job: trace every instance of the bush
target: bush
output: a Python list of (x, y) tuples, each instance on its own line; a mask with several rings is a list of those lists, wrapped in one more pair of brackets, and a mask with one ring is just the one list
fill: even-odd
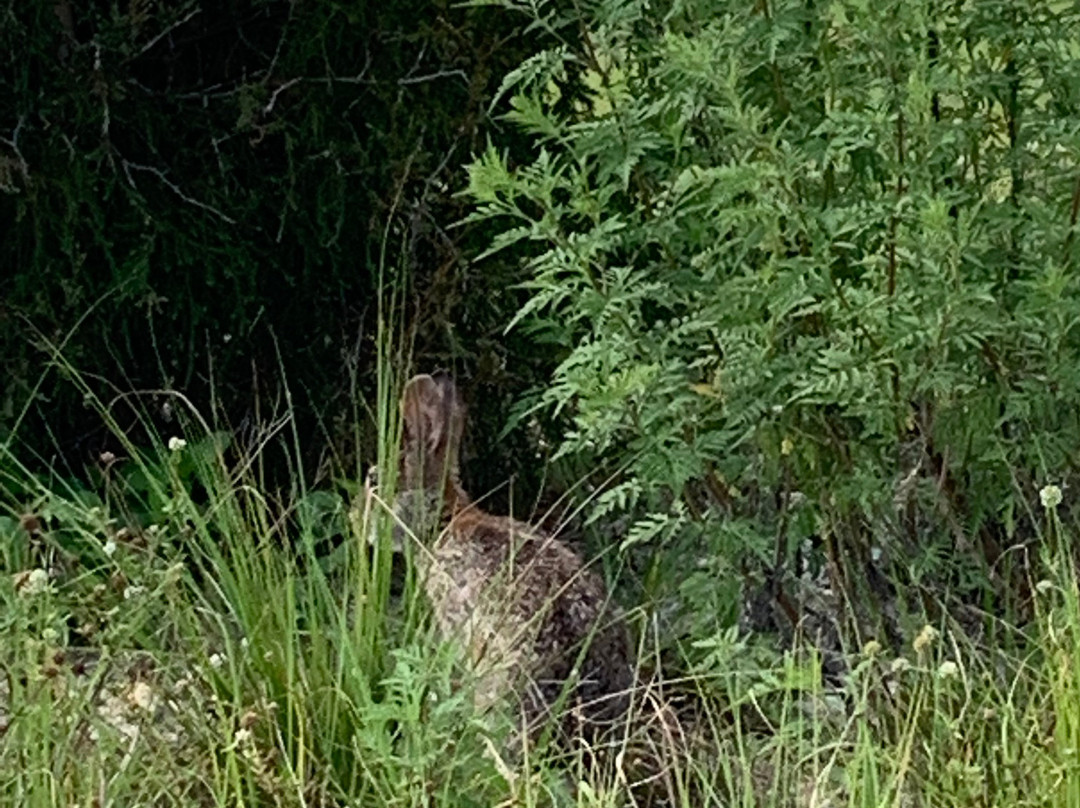
[[(1030, 513), (1041, 484), (1075, 478), (1080, 394), (1076, 225), (1080, 14), (1070, 3), (971, 2), (763, 2), (591, 3), (580, 21), (588, 32), (583, 47), (552, 48), (522, 63), (503, 83), (513, 109), (506, 117), (534, 138), (536, 158), (521, 164), (491, 147), (472, 164), (468, 191), (476, 205), (472, 220), (496, 220), (503, 227), (486, 254), (528, 244), (528, 299), (513, 324), (564, 353), (550, 383), (529, 402), (566, 415), (569, 428), (558, 453), (594, 470), (594, 485), (617, 468), (623, 475), (594, 499), (593, 518), (625, 508), (635, 515), (622, 543), (680, 574), (655, 579), (677, 583), (698, 619), (712, 620), (701, 597), (731, 604), (731, 569), (769, 580), (776, 602), (805, 564), (827, 564), (834, 585), (852, 594), (892, 597), (881, 573), (893, 573), (916, 596), (923, 582), (1006, 594), (1024, 554), (1008, 550), (1032, 537)], [(557, 79), (582, 70), (592, 96), (569, 111), (557, 109)]]

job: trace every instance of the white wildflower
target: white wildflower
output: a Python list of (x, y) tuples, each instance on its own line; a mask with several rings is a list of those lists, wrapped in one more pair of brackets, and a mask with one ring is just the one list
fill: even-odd
[(137, 585), (129, 585), (124, 589), (123, 596), (125, 600), (135, 598), (143, 594), (146, 590), (145, 586)]
[(40, 567), (30, 570), (17, 573), (13, 576), (13, 584), (16, 591), (21, 595), (32, 596), (46, 592), (50, 585), (48, 572)]
[(935, 642), (938, 636), (938, 631), (933, 627), (929, 625), (925, 625), (913, 642), (913, 647), (916, 652), (921, 652), (927, 648)]
[(1041, 503), (1044, 508), (1049, 510), (1056, 509), (1062, 501), (1062, 491), (1060, 487), (1056, 485), (1051, 484), (1045, 486), (1040, 490), (1039, 495)]
[(114, 540), (110, 539), (103, 545), (103, 551), (105, 555), (110, 557), (114, 555), (117, 549), (117, 544)]
[(890, 671), (894, 674), (900, 674), (912, 667), (910, 661), (904, 657), (898, 657), (890, 664)]
[(217, 653), (212, 653), (209, 658), (209, 662), (211, 666), (216, 669), (220, 669), (224, 665), (225, 659), (221, 654)]
[(157, 706), (157, 696), (149, 684), (141, 680), (134, 683), (126, 695), (127, 700), (131, 705), (151, 713)]
[(937, 673), (940, 678), (952, 678), (958, 675), (959, 669), (958, 664), (951, 660), (945, 660), (939, 667)]
[(187, 444), (185, 439), (175, 436), (174, 436), (169, 438), (168, 443), (168, 449), (173, 452), (178, 452), (183, 450)]
[(252, 739), (252, 733), (250, 729), (244, 728), (240, 728), (235, 733), (234, 740), (237, 745), (242, 745), (251, 741)]

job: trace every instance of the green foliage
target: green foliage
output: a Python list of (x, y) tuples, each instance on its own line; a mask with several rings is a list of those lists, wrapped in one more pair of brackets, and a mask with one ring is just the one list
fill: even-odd
[[(1080, 13), (1072, 3), (982, 2), (708, 2), (648, 3), (590, 3), (581, 20), (588, 33), (582, 48), (559, 48), (532, 59), (503, 82), (513, 99), (507, 118), (534, 138), (536, 155), (523, 163), (491, 147), (469, 169), (473, 219), (501, 223), (487, 254), (527, 245), (527, 301), (513, 322), (540, 342), (559, 345), (564, 357), (538, 402), (566, 415), (569, 426), (559, 451), (600, 472), (625, 468), (624, 482), (597, 505), (628, 507), (638, 520), (625, 536), (671, 547), (684, 577), (688, 559), (722, 556), (742, 567), (792, 568), (806, 538), (825, 543), (842, 583), (866, 582), (866, 565), (883, 552), (913, 584), (918, 569), (967, 575), (961, 586), (987, 582), (982, 562), (1000, 566), (1004, 547), (1032, 536), (1028, 508), (1042, 483), (1075, 479), (1080, 403), (1076, 222), (1080, 147)], [(589, 101), (560, 110), (554, 82), (571, 70), (585, 72)], [(723, 529), (734, 516), (742, 530)]]
[[(647, 748), (628, 737), (614, 756), (583, 743), (561, 754), (532, 748), (523, 756), (514, 739), (517, 715), (504, 704), (481, 710), (474, 700), (472, 671), (461, 638), (435, 636), (420, 589), (409, 575), (397, 594), (390, 589), (389, 530), (364, 498), (304, 487), (302, 472), (289, 499), (259, 486), (257, 454), (233, 456), (220, 436), (183, 413), (184, 432), (112, 461), (90, 485), (34, 475), (11, 456), (0, 489), (0, 803), (33, 806), (106, 804), (221, 805), (490, 806), (613, 808), (630, 804), (625, 783), (641, 750), (663, 760), (676, 805), (1021, 806), (1067, 805), (1076, 796), (1080, 626), (1073, 523), (1062, 519), (1061, 491), (1048, 486), (1040, 519), (1048, 577), (1035, 586), (1034, 620), (997, 647), (971, 641), (948, 615), (893, 653), (872, 641), (847, 656), (847, 674), (830, 684), (822, 678), (822, 657), (797, 648), (778, 655), (769, 638), (700, 624), (693, 656), (677, 679), (655, 670), (636, 687), (630, 727), (653, 727)], [(375, 409), (384, 453), (396, 435), (389, 375), (384, 375)], [(653, 517), (626, 534), (626, 541), (657, 542), (664, 538), (664, 521)], [(325, 570), (320, 546), (344, 532), (341, 562)], [(625, 484), (605, 494), (609, 507), (622, 510), (633, 486)], [(682, 531), (702, 527), (684, 506), (673, 506)], [(638, 672), (659, 650), (644, 636)], [(746, 524), (726, 522), (734, 544)]]

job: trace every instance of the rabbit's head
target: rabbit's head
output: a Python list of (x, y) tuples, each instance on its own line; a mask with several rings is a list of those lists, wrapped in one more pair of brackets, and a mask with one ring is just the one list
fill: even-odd
[[(443, 373), (416, 375), (406, 384), (400, 401), (402, 436), (393, 504), (395, 524), (392, 535), (394, 549), (401, 549), (408, 534), (423, 538), (440, 529), (457, 510), (469, 503), (459, 481), (459, 452), (465, 416), (465, 411), (452, 379)], [(369, 470), (365, 486), (369, 496), (378, 490), (378, 469), (373, 466)], [(377, 541), (373, 522), (369, 542)]]
[(460, 505), (464, 495), (459, 482), (459, 453), (465, 417), (465, 410), (453, 381), (449, 376), (440, 373), (434, 375), (422, 374), (414, 376), (405, 386), (401, 399), (402, 443), (398, 481), (399, 491), (422, 490), (440, 495), (450, 507)]

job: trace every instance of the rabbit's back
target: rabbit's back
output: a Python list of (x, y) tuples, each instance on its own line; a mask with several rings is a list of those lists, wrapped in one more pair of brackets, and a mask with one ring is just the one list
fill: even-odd
[(602, 579), (562, 542), (513, 519), (467, 510), (458, 514), (443, 532), (421, 570), (427, 595), (443, 635), (459, 637), (468, 649), (478, 675), (478, 703), (489, 704), (517, 689), (529, 722), (540, 723), (562, 697), (564, 710), (571, 707), (592, 727), (613, 723), (625, 712), (632, 680), (628, 635), (620, 615), (608, 599)]

